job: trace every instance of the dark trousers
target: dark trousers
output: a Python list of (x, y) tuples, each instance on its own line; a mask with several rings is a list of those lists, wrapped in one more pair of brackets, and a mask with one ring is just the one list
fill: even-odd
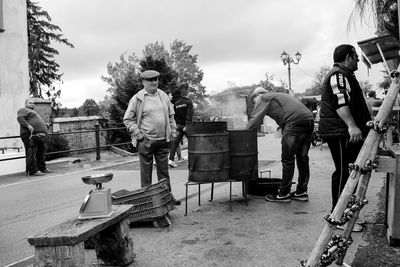
[(177, 149), (184, 135), (186, 135), (187, 137), (186, 132), (183, 131), (185, 125), (177, 125), (177, 127), (176, 131), (177, 135), (176, 137), (173, 141), (171, 145), (171, 149), (169, 157), (169, 159), (173, 161), (175, 157), (175, 153), (177, 152)]
[(163, 140), (152, 140), (144, 137), (144, 141), (138, 142), (137, 147), (139, 154), (140, 168), (141, 186), (144, 187), (148, 186), (152, 184), (153, 158), (154, 157), (156, 163), (157, 173), (158, 180), (166, 179), (169, 188), (171, 189), (170, 183), (170, 179), (168, 169), (168, 160), (169, 150), (170, 143)]
[(26, 164), (26, 173), (31, 175), (35, 173), (39, 170), (40, 171), (46, 171), (46, 165), (45, 160), (46, 150), (45, 137), (31, 136), (33, 137), (26, 136), (22, 136), (21, 138), (23, 142), (25, 148)]
[(290, 193), (293, 177), (294, 176), (295, 160), (297, 165), (298, 171), (298, 181), (297, 185), (296, 192), (300, 193), (307, 192), (309, 179), (310, 178), (309, 161), (308, 153), (310, 148), (312, 138), (313, 126), (312, 121), (309, 125), (302, 129), (296, 129), (296, 133), (284, 132), (282, 138), (281, 142), (282, 148), (281, 160), (283, 169), (282, 170), (282, 179), (281, 184), (279, 187), (279, 191), (282, 195), (286, 195)]
[(348, 179), (350, 173), (348, 169), (349, 163), (354, 163), (362, 147), (363, 142), (354, 143), (350, 143), (347, 137), (326, 140), (332, 156), (335, 166), (335, 170), (332, 175), (331, 182), (332, 204), (332, 210), (333, 210)]

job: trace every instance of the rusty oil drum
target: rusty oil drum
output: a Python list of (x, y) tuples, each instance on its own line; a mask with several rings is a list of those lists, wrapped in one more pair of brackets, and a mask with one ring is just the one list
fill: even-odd
[(244, 129), (244, 130), (228, 130), (229, 136), (230, 162), (230, 179), (238, 181), (246, 181), (258, 178), (258, 158), (257, 135), (257, 131), (255, 130)]
[(188, 134), (188, 144), (189, 166), (189, 175), (188, 180), (192, 182), (203, 183), (224, 182), (229, 180), (230, 159), (229, 158), (229, 136), (227, 132), (218, 132), (216, 133), (194, 133)]
[(193, 122), (189, 124), (186, 125), (186, 132), (188, 135), (191, 134), (206, 134), (213, 133), (226, 132), (227, 130), (227, 122), (225, 121), (209, 121), (205, 122), (201, 121), (203, 122)]

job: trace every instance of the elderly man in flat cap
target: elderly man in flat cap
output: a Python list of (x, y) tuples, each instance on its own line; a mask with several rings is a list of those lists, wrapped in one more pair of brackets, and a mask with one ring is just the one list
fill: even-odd
[[(176, 134), (176, 124), (174, 120), (174, 109), (167, 94), (158, 88), (158, 78), (161, 74), (154, 70), (147, 70), (141, 73), (142, 81), (144, 88), (131, 98), (123, 119), (124, 123), (132, 137), (132, 144), (136, 146), (139, 154), (140, 166), (141, 186), (144, 187), (151, 185), (152, 181), (153, 157), (155, 158), (158, 180), (166, 179), (169, 188), (171, 191), (170, 179), (168, 169), (168, 159), (170, 143)], [(179, 205), (181, 201), (178, 201), (174, 198), (175, 205)]]

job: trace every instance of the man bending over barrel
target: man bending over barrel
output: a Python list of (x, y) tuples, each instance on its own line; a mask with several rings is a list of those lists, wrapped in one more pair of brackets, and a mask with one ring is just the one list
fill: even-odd
[[(308, 195), (307, 191), (310, 174), (308, 153), (311, 143), (314, 125), (313, 116), (312, 112), (303, 104), (293, 96), (283, 93), (269, 93), (265, 91), (257, 93), (259, 96), (256, 102), (248, 123), (246, 127), (249, 129), (256, 129), (262, 122), (265, 114), (275, 120), (282, 132), (282, 138), (281, 143), (282, 151), (281, 155), (282, 167), (282, 180), (277, 195), (266, 195), (265, 200), (273, 202), (290, 202), (291, 200), (308, 201)], [(294, 174), (295, 160), (296, 159), (299, 176), (296, 191), (291, 193), (291, 187)]]

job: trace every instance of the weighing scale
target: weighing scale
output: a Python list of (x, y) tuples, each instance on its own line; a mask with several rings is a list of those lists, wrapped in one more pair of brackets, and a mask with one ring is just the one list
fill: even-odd
[(111, 209), (111, 188), (106, 189), (102, 187), (102, 183), (108, 182), (112, 180), (113, 175), (111, 172), (106, 174), (99, 174), (87, 176), (81, 178), (84, 183), (94, 185), (97, 187), (93, 190), (91, 190), (85, 198), (80, 208), (78, 219), (85, 219), (102, 218), (111, 217), (113, 212)]

